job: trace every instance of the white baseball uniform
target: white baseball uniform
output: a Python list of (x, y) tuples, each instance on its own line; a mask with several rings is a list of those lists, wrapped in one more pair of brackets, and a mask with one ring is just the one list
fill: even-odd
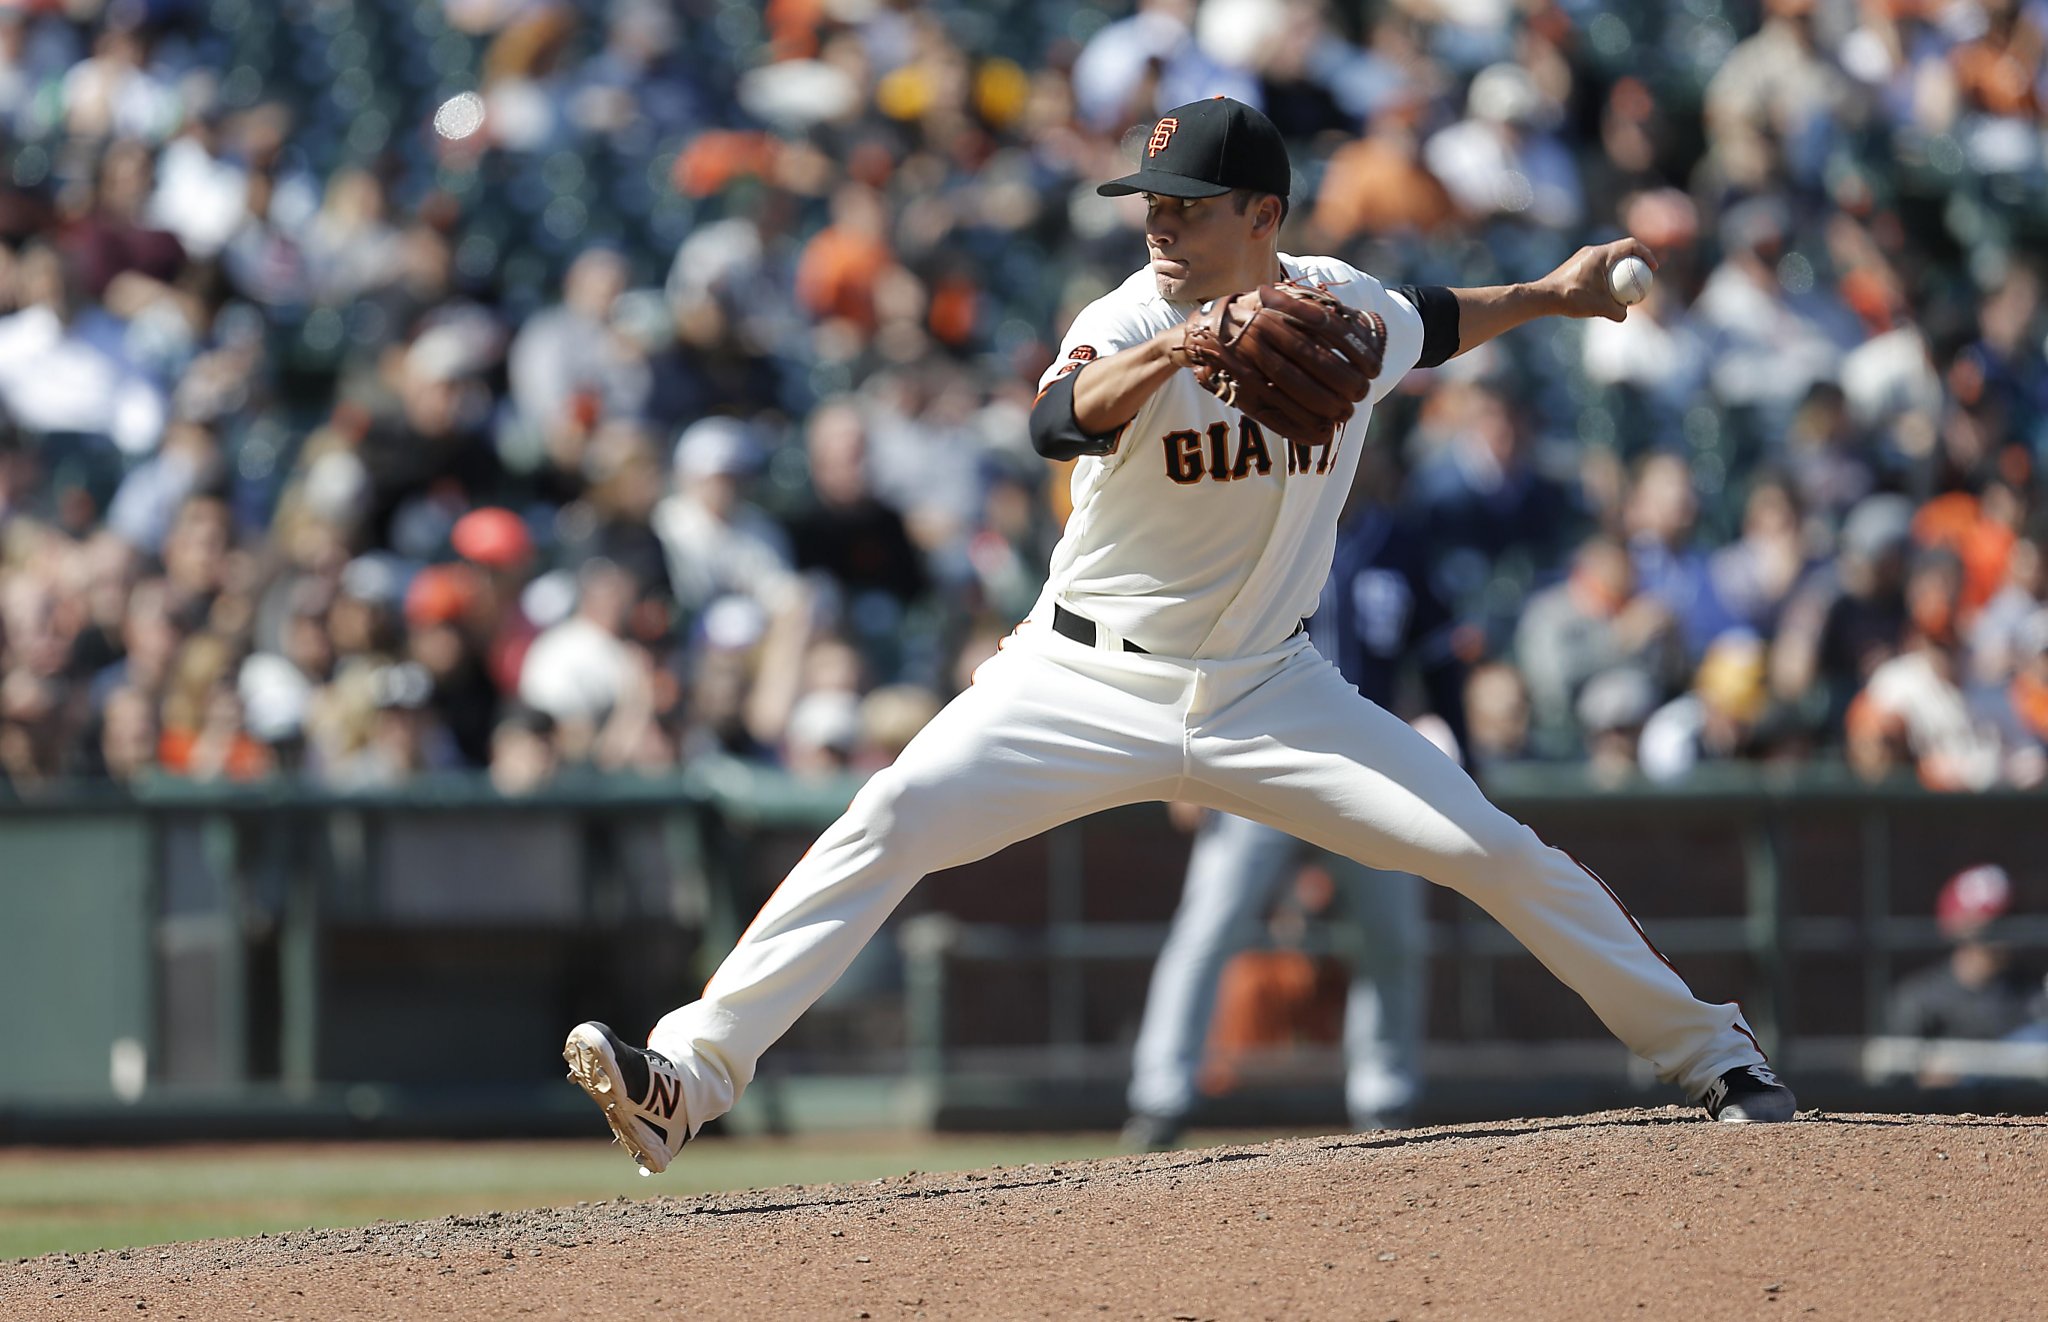
[[(753, 1077), (758, 1059), (837, 978), (917, 881), (1089, 813), (1131, 802), (1182, 799), (1251, 818), (1375, 868), (1411, 872), (1456, 889), (1492, 913), (1663, 1077), (1697, 1098), (1724, 1070), (1764, 1060), (1736, 1005), (1699, 1002), (1602, 881), (1489, 803), (1468, 776), (1409, 725), (1364, 699), (1299, 631), (1329, 572), (1336, 529), (1372, 408), (1419, 359), (1424, 331), (1417, 309), (1374, 279), (1335, 259), (1282, 257), (1285, 269), (1386, 320), (1386, 363), (1370, 398), (1330, 443), (1301, 446), (1266, 432), (1177, 372), (1146, 401), (1106, 454), (1079, 458), (1073, 474), (1074, 509), (1033, 613), (890, 767), (876, 774), (776, 890), (696, 1001), (662, 1017), (648, 1044), (679, 1067), (690, 1133), (730, 1109)], [(1078, 315), (1045, 382), (1182, 322), (1195, 306), (1164, 301), (1145, 269)], [(1052, 630), (1055, 603), (1097, 626), (1092, 647)]]

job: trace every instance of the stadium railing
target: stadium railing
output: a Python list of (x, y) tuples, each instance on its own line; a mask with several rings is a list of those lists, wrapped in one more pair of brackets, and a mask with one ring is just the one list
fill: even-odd
[[(741, 763), (711, 763), (671, 777), (568, 780), (530, 797), (504, 798), (482, 778), (426, 779), (386, 793), (336, 794), (302, 787), (153, 784), (134, 794), (76, 791), (0, 807), (0, 999), (33, 1012), (0, 1020), (0, 1139), (108, 1132), (581, 1132), (577, 1095), (560, 1084), (552, 1047), (564, 1023), (595, 1014), (638, 1026), (691, 996), (771, 888), (856, 788), (851, 780), (807, 782)], [(1885, 1001), (1901, 973), (1940, 957), (1932, 897), (1958, 868), (1995, 860), (2013, 872), (2021, 903), (2002, 933), (2029, 960), (2048, 950), (2048, 875), (2037, 848), (2042, 793), (1930, 794), (1911, 786), (1867, 787), (1830, 768), (1711, 768), (1681, 786), (1595, 786), (1575, 768), (1523, 767), (1489, 778), (1495, 799), (1607, 876), (1703, 996), (1740, 1000), (1777, 1060), (1828, 1095), (1866, 1099), (1912, 1076), (1908, 1049), (1883, 1043)], [(1154, 807), (1104, 813), (926, 881), (864, 958), (770, 1058), (735, 1126), (802, 1127), (858, 1118), (910, 1124), (1082, 1124), (1114, 1119), (1145, 979), (1176, 896), (1187, 845)], [(1572, 996), (1474, 905), (1433, 890), (1428, 928), (1431, 1016), (1426, 1067), (1436, 1108), (1448, 1118), (1645, 1100), (1651, 1083)], [(1265, 1086), (1217, 1101), (1216, 1114), (1323, 1120), (1336, 1110), (1334, 1047), (1288, 1048), (1254, 1072)], [(1311, 927), (1306, 953), (1341, 960), (1344, 930)]]

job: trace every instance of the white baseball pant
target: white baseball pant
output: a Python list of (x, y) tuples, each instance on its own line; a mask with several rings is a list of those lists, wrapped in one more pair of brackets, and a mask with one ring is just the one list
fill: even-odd
[(1424, 910), (1421, 882), (1410, 874), (1372, 870), (1344, 857), (1311, 849), (1285, 833), (1234, 814), (1216, 813), (1201, 825), (1191, 852), (1183, 892), (1153, 971), (1134, 1052), (1128, 1103), (1134, 1113), (1179, 1119), (1193, 1108), (1198, 1073), (1212, 1021), (1223, 967), (1235, 952), (1260, 940), (1262, 915), (1305, 857), (1320, 856), (1338, 889), (1344, 927), (1356, 936), (1343, 1030), (1346, 1071), (1345, 1099), (1354, 1126), (1368, 1126), (1408, 1111), (1417, 1097), (1423, 1008)]
[(1161, 658), (1075, 642), (1029, 621), (888, 768), (876, 774), (777, 889), (706, 986), (702, 998), (661, 1018), (648, 1043), (679, 1067), (691, 1132), (730, 1109), (753, 1077), (758, 1059), (830, 985), (924, 874), (964, 864), (1080, 816), (1127, 803), (1181, 799), (1251, 818), (1372, 867), (1413, 873), (1458, 890), (1495, 916), (1665, 1080), (1698, 1097), (1723, 1070), (1764, 1060), (1736, 1005), (1699, 1002), (1601, 881), (1488, 802), (1465, 773), (1407, 724), (1366, 700), (1300, 635), (1265, 655), (1202, 661)]

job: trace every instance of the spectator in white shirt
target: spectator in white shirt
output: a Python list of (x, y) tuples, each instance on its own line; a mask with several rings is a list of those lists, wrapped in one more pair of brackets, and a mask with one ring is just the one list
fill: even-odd
[(700, 612), (718, 596), (730, 593), (751, 597), (771, 615), (786, 608), (799, 591), (787, 538), (773, 519), (742, 498), (742, 481), (757, 467), (757, 447), (746, 425), (731, 418), (711, 417), (690, 425), (677, 441), (674, 460), (674, 491), (654, 509), (652, 523), (666, 555), (671, 587), (679, 604), (688, 612)]

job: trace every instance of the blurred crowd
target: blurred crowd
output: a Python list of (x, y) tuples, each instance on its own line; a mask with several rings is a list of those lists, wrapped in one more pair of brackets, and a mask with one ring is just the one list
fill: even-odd
[(958, 0), (27, 0), (0, 10), (0, 778), (15, 794), (78, 780), (305, 778), (365, 790), (441, 770), (483, 769), (508, 793), (588, 770), (662, 769), (721, 753), (822, 775), (886, 764), (1029, 607), (1066, 510), (1066, 473), (1031, 454), (1023, 425), (1037, 379), (1070, 316), (1140, 263), (1142, 202), (1094, 196), (1160, 108), (1223, 92), (1264, 107), (1293, 144), (1296, 204), (1283, 248), (1340, 255), (1391, 281), (1494, 284), (1538, 276), (1583, 243), (1634, 233), (1663, 257), (1654, 293), (1624, 323), (1543, 323), (1405, 382), (1374, 419), (1460, 630), (1474, 760), (1587, 760), (1600, 776), (1681, 779), (1705, 761), (1844, 759), (1861, 774), (1954, 789), (2039, 781), (2048, 770), (2048, 623), (2037, 456), (2048, 439), (2040, 274), (2031, 257), (2048, 237), (2048, 6), (1999, 0), (1632, 1)]

